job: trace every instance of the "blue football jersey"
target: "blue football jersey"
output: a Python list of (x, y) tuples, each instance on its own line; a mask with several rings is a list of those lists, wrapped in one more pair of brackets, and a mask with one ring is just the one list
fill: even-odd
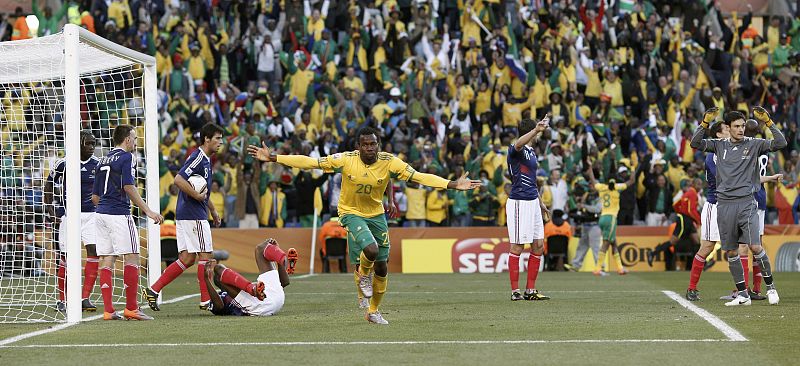
[(124, 190), (124, 185), (134, 185), (135, 166), (133, 162), (133, 157), (131, 153), (119, 148), (115, 148), (109, 152), (107, 156), (100, 158), (99, 163), (96, 168), (96, 172), (93, 193), (101, 197), (96, 212), (104, 214), (117, 215), (129, 215), (131, 210), (130, 200)]
[[(95, 206), (91, 199), (94, 186), (95, 174), (95, 170), (100, 160), (94, 156), (85, 161), (81, 161), (81, 212), (95, 212)], [(52, 184), (61, 186), (60, 204), (56, 209), (56, 215), (61, 216), (65, 215), (66, 197), (66, 180), (65, 176), (66, 164), (66, 160), (62, 158), (56, 162), (47, 179)]]
[[(176, 207), (176, 220), (208, 220), (208, 207), (209, 196), (208, 192), (204, 201), (198, 201), (188, 196), (183, 191), (179, 191)], [(188, 180), (191, 175), (198, 175), (202, 177), (206, 180), (208, 190), (210, 193), (211, 181), (211, 165), (209, 157), (205, 154), (201, 148), (197, 148), (188, 158), (178, 173), (179, 175)]]
[(717, 204), (716, 189), (716, 156), (712, 153), (706, 154), (705, 163), (706, 178), (707, 182), (706, 197), (707, 202), (713, 204)]
[(519, 200), (536, 200), (539, 196), (536, 179), (536, 175), (538, 168), (538, 160), (532, 147), (524, 146), (522, 150), (517, 151), (513, 144), (509, 146), (507, 161), (512, 183), (512, 189), (509, 198)]

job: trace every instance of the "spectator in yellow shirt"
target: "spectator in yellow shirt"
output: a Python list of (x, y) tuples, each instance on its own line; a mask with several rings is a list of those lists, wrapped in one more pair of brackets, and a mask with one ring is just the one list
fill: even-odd
[(427, 197), (426, 218), (428, 226), (447, 226), (447, 220), (448, 198), (445, 190), (435, 190), (428, 193)]
[(408, 182), (405, 191), (407, 198), (407, 206), (408, 208), (405, 217), (409, 227), (426, 227), (426, 189), (413, 182)]

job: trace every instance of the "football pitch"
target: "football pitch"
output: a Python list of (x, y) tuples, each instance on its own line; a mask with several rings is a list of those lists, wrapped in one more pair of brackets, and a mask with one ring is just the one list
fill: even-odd
[[(728, 293), (732, 286), (728, 273), (704, 273), (700, 283), (701, 301), (690, 304), (683, 299), (689, 273), (632, 273), (626, 276), (595, 277), (586, 273), (561, 273), (541, 272), (537, 288), (553, 298), (548, 301), (509, 301), (508, 274), (475, 274), (415, 275), (389, 274), (389, 289), (381, 309), (390, 326), (369, 325), (364, 319), (364, 311), (357, 308), (352, 274), (296, 276), (287, 290), (286, 303), (279, 315), (267, 318), (245, 317), (218, 317), (197, 309), (196, 276), (185, 274), (164, 290), (167, 301), (158, 313), (144, 307), (157, 320), (148, 322), (90, 320), (68, 328), (57, 324), (0, 324), (0, 365), (60, 364), (186, 364), (188, 360), (224, 364), (295, 364), (376, 365), (415, 364), (438, 365), (544, 364), (611, 364), (615, 365), (674, 364), (726, 365), (735, 360), (748, 360), (767, 365), (794, 364), (800, 355), (800, 273), (776, 273), (781, 302), (774, 307), (761, 300), (748, 307), (725, 307), (719, 297)], [(18, 336), (41, 330), (50, 332), (22, 339)]]

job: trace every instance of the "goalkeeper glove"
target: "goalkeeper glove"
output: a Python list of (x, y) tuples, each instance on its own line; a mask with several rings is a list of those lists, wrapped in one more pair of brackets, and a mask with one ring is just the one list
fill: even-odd
[(704, 112), (703, 120), (700, 125), (702, 127), (705, 129), (708, 129), (709, 125), (716, 120), (716, 119), (719, 114), (719, 108), (715, 107), (710, 107), (712, 108), (707, 109), (705, 113)]
[(760, 106), (757, 106), (753, 108), (753, 114), (755, 118), (761, 122), (763, 122), (767, 127), (771, 127), (773, 124), (773, 122), (767, 110)]

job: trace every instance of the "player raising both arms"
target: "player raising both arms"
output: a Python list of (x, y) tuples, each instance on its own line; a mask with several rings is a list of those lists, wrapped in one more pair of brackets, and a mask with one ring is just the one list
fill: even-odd
[[(607, 260), (608, 249), (610, 246), (616, 265), (618, 274), (623, 275), (627, 274), (627, 270), (623, 267), (616, 240), (617, 217), (619, 210), (620, 193), (625, 190), (634, 183), (637, 174), (631, 174), (627, 182), (617, 184), (615, 179), (610, 179), (605, 183), (600, 183), (595, 180), (593, 168), (589, 166), (588, 173), (590, 183), (598, 192), (602, 207), (601, 215), (599, 219), (599, 225), (602, 234), (603, 242), (598, 255), (597, 265), (593, 273), (595, 275), (606, 275), (603, 269)], [(614, 155), (612, 153), (612, 165), (611, 172), (616, 171), (613, 159)]]
[[(349, 244), (359, 247), (359, 285), (365, 297), (370, 299), (370, 305), (365, 318), (370, 322), (378, 324), (388, 324), (378, 310), (379, 306), (387, 287), (388, 263), (390, 247), (387, 222), (384, 213), (382, 199), (385, 189), (391, 178), (414, 182), (439, 189), (471, 190), (481, 185), (480, 181), (467, 179), (468, 172), (454, 182), (434, 175), (416, 172), (410, 165), (389, 153), (380, 152), (379, 131), (367, 126), (360, 130), (357, 135), (356, 151), (340, 153), (316, 159), (300, 155), (273, 155), (269, 148), (262, 142), (262, 147), (250, 145), (247, 151), (254, 157), (262, 161), (280, 163), (291, 167), (303, 169), (321, 169), (327, 172), (342, 172), (342, 182), (338, 210), (340, 222), (349, 232)], [(374, 280), (370, 275), (374, 268)]]
[[(289, 278), (284, 263), (287, 258), (286, 254), (279, 247), (277, 241), (271, 238), (258, 245), (255, 249), (255, 260), (260, 274), (256, 282), (251, 282), (235, 271), (222, 265), (211, 259), (206, 263), (204, 281), (209, 290), (210, 300), (209, 310), (216, 315), (263, 316), (275, 315), (284, 306), (285, 296), (283, 288), (289, 285)], [(214, 289), (214, 282), (222, 290), (218, 294)]]
[[(764, 231), (764, 227), (766, 204), (766, 191), (764, 183), (781, 181), (783, 177), (781, 174), (771, 175), (767, 175), (769, 156), (764, 153), (758, 157), (760, 184), (757, 191), (754, 195), (758, 210), (758, 219), (759, 233), (758, 242), (761, 243), (762, 238)], [(749, 275), (749, 259), (750, 249), (745, 245), (740, 245), (738, 251), (743, 265), (745, 285), (748, 289), (751, 300), (763, 300), (767, 298), (761, 294), (761, 283), (762, 275), (758, 260), (753, 262), (752, 290), (748, 283)], [(752, 119), (748, 119), (745, 124), (745, 137), (755, 137), (761, 132), (761, 128), (758, 122)], [(737, 296), (738, 291), (734, 291), (728, 296), (724, 296), (719, 299), (731, 300)]]
[[(96, 140), (90, 131), (80, 131), (81, 152), (81, 239), (85, 246), (87, 255), (86, 263), (84, 269), (84, 279), (82, 291), (82, 310), (93, 312), (97, 310), (96, 306), (91, 302), (89, 298), (94, 287), (98, 273), (99, 258), (96, 251), (95, 218), (95, 205), (92, 201), (92, 193), (95, 177), (95, 169), (99, 161), (94, 155)], [(52, 222), (59, 225), (59, 232), (58, 243), (61, 256), (58, 268), (58, 280), (59, 300), (56, 305), (57, 311), (66, 312), (65, 298), (66, 244), (66, 225), (65, 208), (52, 205), (54, 184), (61, 185), (61, 203), (65, 206), (66, 202), (66, 190), (65, 181), (66, 159), (60, 159), (55, 164), (46, 181), (44, 191), (44, 202)]]
[[(549, 128), (550, 114), (537, 123), (531, 119), (526, 119), (520, 122), (518, 132), (520, 136), (515, 143), (510, 146), (507, 160), (512, 186), (506, 206), (507, 224), (510, 245), (509, 262), (509, 274), (512, 292), (511, 301), (526, 300), (546, 300), (550, 298), (540, 293), (534, 288), (541, 262), (544, 245), (544, 231), (543, 212), (549, 214), (546, 207), (539, 199), (536, 175), (538, 168), (538, 161), (534, 150), (531, 146), (541, 134)], [(519, 284), (519, 267), (520, 257), (526, 243), (531, 245), (531, 252), (528, 261), (528, 271), (526, 289), (524, 295), (520, 293)]]
[(223, 130), (220, 126), (209, 122), (200, 129), (200, 137), (202, 144), (191, 154), (175, 177), (175, 185), (180, 189), (176, 209), (176, 223), (177, 245), (179, 252), (179, 258), (168, 267), (152, 287), (143, 287), (142, 292), (151, 309), (159, 312), (158, 295), (162, 289), (195, 263), (199, 254), (197, 277), (200, 290), (200, 308), (206, 310), (210, 301), (205, 279), (205, 265), (208, 259), (213, 258), (213, 248), (211, 232), (208, 217), (210, 212), (214, 225), (218, 227), (221, 221), (216, 209), (210, 199), (210, 188), (203, 194), (198, 193), (188, 181), (190, 176), (199, 175), (206, 180), (207, 188), (211, 186), (212, 168), (210, 157), (217, 152), (222, 144)]
[(134, 178), (135, 164), (131, 152), (136, 149), (137, 137), (135, 128), (130, 125), (119, 125), (114, 129), (112, 139), (115, 146), (98, 164), (92, 199), (97, 206), (96, 221), (97, 251), (100, 257), (100, 281), (104, 307), (104, 320), (119, 320), (123, 318), (114, 310), (112, 296), (113, 279), (111, 271), (118, 256), (123, 256), (126, 305), (123, 315), (125, 319), (153, 320), (139, 309), (137, 294), (139, 285), (139, 241), (138, 230), (131, 215), (131, 200), (147, 216), (159, 224), (163, 222), (163, 217), (149, 208), (138, 192)]
[(760, 181), (758, 166), (758, 156), (770, 151), (777, 151), (788, 145), (784, 136), (774, 124), (766, 110), (756, 106), (753, 111), (755, 117), (769, 128), (774, 136), (773, 140), (744, 137), (745, 115), (737, 111), (725, 113), (724, 121), (730, 125), (730, 139), (703, 139), (704, 135), (710, 121), (716, 118), (717, 110), (712, 109), (712, 117), (706, 115), (690, 141), (693, 148), (708, 152), (714, 152), (717, 156), (717, 192), (718, 224), (723, 249), (727, 254), (730, 270), (739, 295), (724, 305), (728, 306), (751, 305), (751, 300), (745, 284), (743, 266), (737, 251), (739, 244), (749, 245), (761, 269), (764, 281), (768, 286), (767, 297), (770, 304), (778, 304), (779, 297), (774, 285), (769, 260), (765, 251), (758, 240), (758, 218), (755, 201), (752, 195), (757, 191)]

